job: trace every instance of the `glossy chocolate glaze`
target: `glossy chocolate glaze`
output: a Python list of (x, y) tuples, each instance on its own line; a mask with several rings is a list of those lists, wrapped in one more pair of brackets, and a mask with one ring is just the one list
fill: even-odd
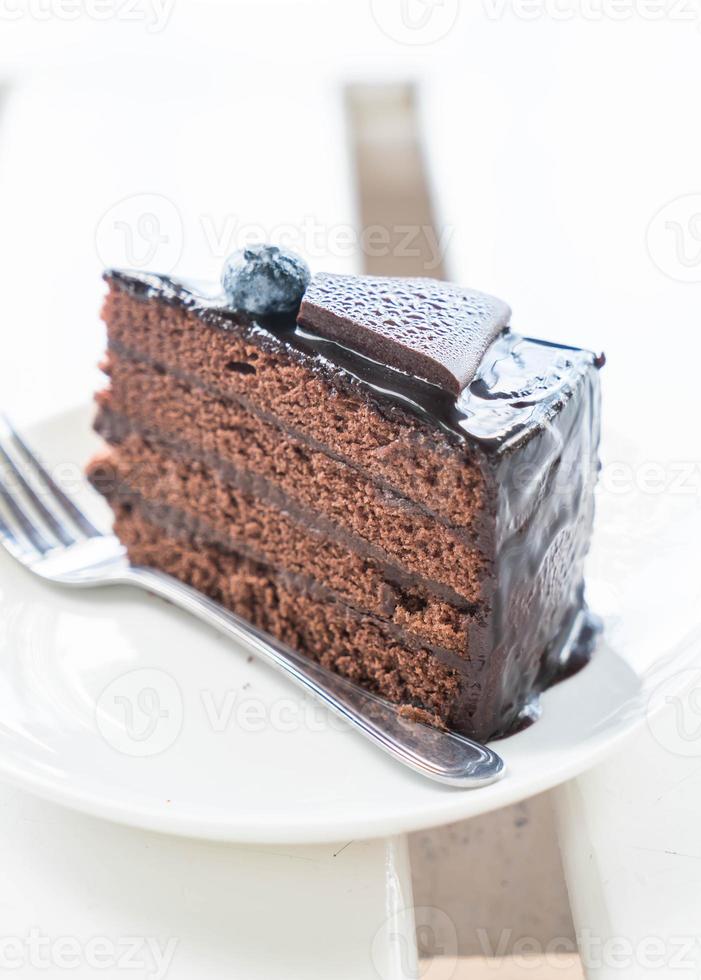
[(583, 561), (588, 549), (593, 515), (593, 488), (598, 467), (599, 397), (598, 360), (591, 352), (534, 340), (506, 330), (490, 345), (471, 384), (457, 398), (441, 388), (398, 371), (300, 327), (292, 317), (251, 317), (231, 309), (218, 287), (144, 273), (110, 271), (105, 278), (138, 299), (155, 299), (185, 308), (214, 328), (237, 331), (269, 349), (284, 349), (311, 370), (321, 372), (334, 384), (360, 391), (383, 411), (408, 412), (423, 421), (436, 438), (478, 459), (490, 490), (491, 506), (489, 550), (493, 553), (491, 581), (486, 592), (490, 608), (489, 622), (470, 635), (470, 660), (460, 668), (464, 675), (462, 703), (455, 711), (455, 727), (461, 729), (460, 717), (471, 717), (469, 731), (507, 734), (536, 717), (538, 693), (585, 662), (595, 641), (596, 625), (583, 600)]
[(298, 322), (315, 334), (345, 344), (375, 360), (437, 385), (456, 396), (471, 383), (488, 347), (507, 326), (511, 315), (510, 308), (502, 301), (486, 294), (435, 279), (344, 275), (320, 273), (313, 277), (302, 299)]

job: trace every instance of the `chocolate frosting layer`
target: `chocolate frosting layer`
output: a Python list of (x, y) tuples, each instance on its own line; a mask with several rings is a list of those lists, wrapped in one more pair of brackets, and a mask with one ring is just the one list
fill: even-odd
[(274, 349), (281, 345), (311, 360), (327, 373), (341, 372), (345, 381), (358, 382), (364, 389), (396, 404), (460, 441), (477, 444), (487, 456), (499, 456), (519, 446), (533, 431), (548, 425), (597, 360), (593, 352), (532, 339), (510, 331), (501, 333), (485, 352), (471, 384), (457, 397), (439, 386), (390, 367), (300, 325), (292, 316), (251, 316), (231, 308), (219, 285), (130, 270), (108, 270), (104, 277), (138, 299), (156, 299), (188, 309), (206, 323), (223, 330), (232, 329), (253, 335), (262, 343), (269, 341)]
[(341, 344), (380, 363), (431, 383), (457, 396), (474, 378), (478, 367), (489, 345), (507, 326), (511, 311), (504, 302), (486, 294), (434, 279), (358, 276), (321, 273), (314, 276), (303, 298), (298, 320), (301, 325), (323, 337)]

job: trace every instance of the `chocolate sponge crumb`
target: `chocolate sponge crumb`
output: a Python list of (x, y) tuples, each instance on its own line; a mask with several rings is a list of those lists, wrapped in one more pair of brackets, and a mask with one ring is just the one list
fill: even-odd
[(115, 533), (127, 547), (132, 563), (158, 568), (201, 591), (286, 644), (303, 651), (327, 668), (332, 669), (395, 703), (423, 711), (435, 723), (448, 724), (460, 693), (459, 679), (454, 671), (442, 664), (426, 649), (410, 649), (399, 644), (381, 624), (340, 604), (317, 602), (305, 594), (295, 592), (270, 570), (240, 556), (223, 554), (194, 537), (179, 539), (150, 524), (135, 509), (116, 508)]

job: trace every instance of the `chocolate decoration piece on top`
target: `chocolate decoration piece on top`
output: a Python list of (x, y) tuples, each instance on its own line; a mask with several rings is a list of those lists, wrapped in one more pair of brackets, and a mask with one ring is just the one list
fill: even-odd
[(320, 273), (313, 277), (302, 301), (298, 322), (316, 333), (386, 365), (434, 384), (456, 396), (472, 382), (486, 350), (508, 324), (511, 311), (507, 304), (492, 296), (452, 284), (428, 278), (391, 278)]

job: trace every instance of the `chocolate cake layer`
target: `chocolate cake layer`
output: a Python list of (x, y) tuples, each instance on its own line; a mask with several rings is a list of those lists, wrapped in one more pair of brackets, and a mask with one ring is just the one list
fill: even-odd
[(470, 527), (487, 500), (482, 469), (452, 440), (403, 411), (398, 413), (389, 405), (382, 412), (359, 393), (330, 387), (319, 374), (300, 364), (285, 347), (271, 353), (254, 334), (251, 338), (222, 330), (208, 330), (206, 345), (201, 342), (202, 322), (193, 312), (158, 300), (143, 302), (114, 284), (106, 300), (104, 316), (109, 325), (109, 348), (133, 361), (145, 359), (170, 375), (209, 387), (218, 397), (237, 401), (247, 411), (285, 425), (295, 434), (353, 464), (410, 499), (424, 504), (456, 526)]
[[(439, 522), (425, 509), (370, 482), (359, 472), (293, 441), (237, 409), (230, 410), (206, 394), (155, 374), (151, 378), (136, 375), (133, 389), (129, 382), (129, 367), (116, 365), (112, 370), (111, 390), (100, 396), (101, 411), (97, 421), (98, 432), (115, 445), (131, 432), (148, 435), (150, 443), (160, 442), (167, 452), (204, 460), (225, 475), (230, 484), (244, 489), (254, 487), (260, 498), (275, 502), (286, 511), (302, 511), (324, 517), (345, 536), (352, 548), (354, 539), (361, 554), (369, 544), (388, 558), (418, 574), (444, 584), (469, 601), (480, 601), (487, 562), (485, 554), (471, 540), (467, 530), (450, 528)], [(150, 391), (157, 391), (160, 409), (151, 403)]]
[(112, 504), (127, 503), (146, 510), (153, 521), (176, 528), (179, 523), (213, 546), (236, 552), (288, 575), (302, 576), (334, 593), (336, 599), (412, 632), (420, 639), (467, 657), (470, 628), (485, 615), (448, 590), (367, 554), (361, 556), (314, 525), (312, 514), (307, 524), (291, 518), (285, 510), (264, 504), (258, 496), (240, 492), (215, 471), (198, 461), (164, 454), (137, 435), (131, 435), (119, 444), (119, 451), (93, 461), (87, 474), (95, 486)]
[[(380, 684), (367, 663), (378, 664), (380, 636), (392, 651), (394, 670), (407, 672), (412, 655), (422, 671), (436, 670), (434, 693), (383, 686), (383, 694), (482, 740), (513, 730), (532, 709), (537, 695), (591, 647), (592, 635), (583, 601), (583, 565), (591, 531), (599, 420), (598, 360), (590, 353), (503, 333), (489, 346), (472, 381), (457, 395), (397, 371), (298, 325), (291, 317), (252, 317), (233, 309), (215, 292), (156, 275), (111, 272), (104, 316), (108, 326), (110, 389), (100, 397), (99, 428), (112, 444), (110, 463), (122, 486), (113, 492), (118, 532), (134, 562), (152, 564), (192, 582), (310, 656), (321, 656), (325, 644), (334, 643), (331, 665), (344, 673), (354, 669), (363, 685)], [(226, 591), (252, 578), (263, 584), (250, 602)], [(293, 619), (295, 602), (312, 626)], [(135, 472), (148, 459), (147, 476)]]
[(425, 712), (434, 724), (464, 728), (460, 702), (461, 686), (456, 671), (442, 664), (425, 648), (401, 646), (376, 620), (355, 613), (351, 608), (293, 590), (268, 569), (235, 554), (227, 554), (210, 546), (196, 534), (174, 536), (148, 521), (136, 510), (117, 504), (115, 530), (135, 563), (159, 568), (205, 593), (280, 640), (305, 652), (319, 662), (398, 704)]
[(421, 503), (358, 464), (345, 459), (314, 439), (301, 435), (271, 415), (261, 416), (194, 378), (176, 377), (157, 366), (116, 353), (112, 349), (101, 366), (111, 381), (109, 390), (98, 398), (100, 403), (115, 413), (142, 423), (142, 427), (179, 434), (181, 440), (236, 466), (275, 480), (292, 479), (299, 488), (319, 482), (352, 501), (375, 498), (383, 506), (425, 517), (454, 530), (456, 540), (469, 541), (475, 537), (474, 519), (483, 504), (482, 493), (464, 491), (460, 520), (456, 522), (437, 512), (427, 503)]

